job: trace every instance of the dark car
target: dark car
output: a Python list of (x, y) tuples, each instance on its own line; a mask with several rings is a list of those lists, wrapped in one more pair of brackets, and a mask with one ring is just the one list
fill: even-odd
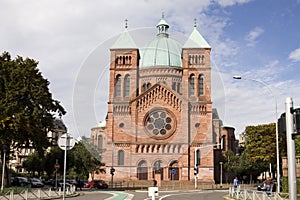
[(11, 179), (11, 182), (12, 186), (18, 186), (25, 187), (29, 186), (30, 183), (29, 182), (28, 178), (24, 177), (15, 177)]
[(108, 188), (108, 184), (106, 183), (104, 182), (106, 181), (100, 180), (94, 180), (89, 183), (91, 189), (92, 188), (104, 189)]
[(37, 178), (30, 178), (29, 181), (32, 187), (39, 188), (44, 187), (44, 183), (42, 182), (43, 181)]

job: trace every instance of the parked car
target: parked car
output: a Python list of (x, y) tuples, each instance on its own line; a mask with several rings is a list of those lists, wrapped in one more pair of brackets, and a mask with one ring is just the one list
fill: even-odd
[(83, 184), (83, 188), (90, 188), (90, 185), (88, 181), (83, 181), (82, 184)]
[(30, 178), (29, 180), (29, 184), (30, 183), (32, 187), (39, 188), (44, 187), (44, 183), (42, 182), (43, 181), (37, 178)]
[(100, 180), (94, 180), (90, 182), (89, 181), (90, 188), (93, 188), (104, 189), (108, 188), (108, 184), (106, 183), (104, 182), (106, 181)]
[(27, 186), (25, 187), (29, 186), (29, 182), (28, 178), (24, 177), (13, 177), (11, 180), (12, 187), (13, 186), (19, 186), (23, 187)]
[(65, 181), (69, 183), (69, 184), (77, 186), (78, 184), (78, 182), (76, 180), (72, 179), (71, 180), (67, 180)]

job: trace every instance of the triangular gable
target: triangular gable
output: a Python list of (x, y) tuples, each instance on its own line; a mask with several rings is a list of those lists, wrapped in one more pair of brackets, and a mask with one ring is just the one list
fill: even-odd
[(177, 110), (181, 111), (182, 101), (178, 96), (178, 94), (163, 85), (157, 83), (154, 85), (142, 94), (137, 97), (131, 101), (131, 103), (136, 102), (138, 112), (144, 110), (149, 107), (153, 104), (157, 102), (158, 100), (162, 100), (164, 101), (172, 107)]

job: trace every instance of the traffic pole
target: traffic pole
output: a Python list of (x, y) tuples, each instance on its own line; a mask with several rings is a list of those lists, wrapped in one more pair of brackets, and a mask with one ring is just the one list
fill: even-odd
[(293, 102), (292, 98), (288, 97), (285, 104), (286, 108), (286, 131), (287, 145), (288, 165), (288, 175), (289, 195), (289, 200), (297, 200), (297, 194), (296, 175), (296, 168), (295, 146), (295, 142), (292, 137), (293, 132), (294, 134), (294, 129), (293, 110)]

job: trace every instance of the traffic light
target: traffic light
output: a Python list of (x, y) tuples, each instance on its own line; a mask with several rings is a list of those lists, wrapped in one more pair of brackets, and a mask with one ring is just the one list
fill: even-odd
[(198, 167), (194, 167), (194, 175), (197, 175), (198, 173)]
[(113, 177), (115, 170), (114, 168), (113, 168), (110, 169), (110, 173)]
[(296, 130), (295, 129), (296, 133), (298, 133), (299, 135), (300, 131), (300, 108), (296, 108), (295, 110), (294, 108), (294, 118), (295, 128)]
[(287, 134), (286, 133), (286, 122), (285, 113), (282, 113), (280, 118), (278, 120), (278, 132), (283, 135)]
[(200, 164), (200, 150), (198, 149), (196, 149), (194, 153), (195, 153), (194, 157), (195, 155), (195, 166), (199, 166)]

